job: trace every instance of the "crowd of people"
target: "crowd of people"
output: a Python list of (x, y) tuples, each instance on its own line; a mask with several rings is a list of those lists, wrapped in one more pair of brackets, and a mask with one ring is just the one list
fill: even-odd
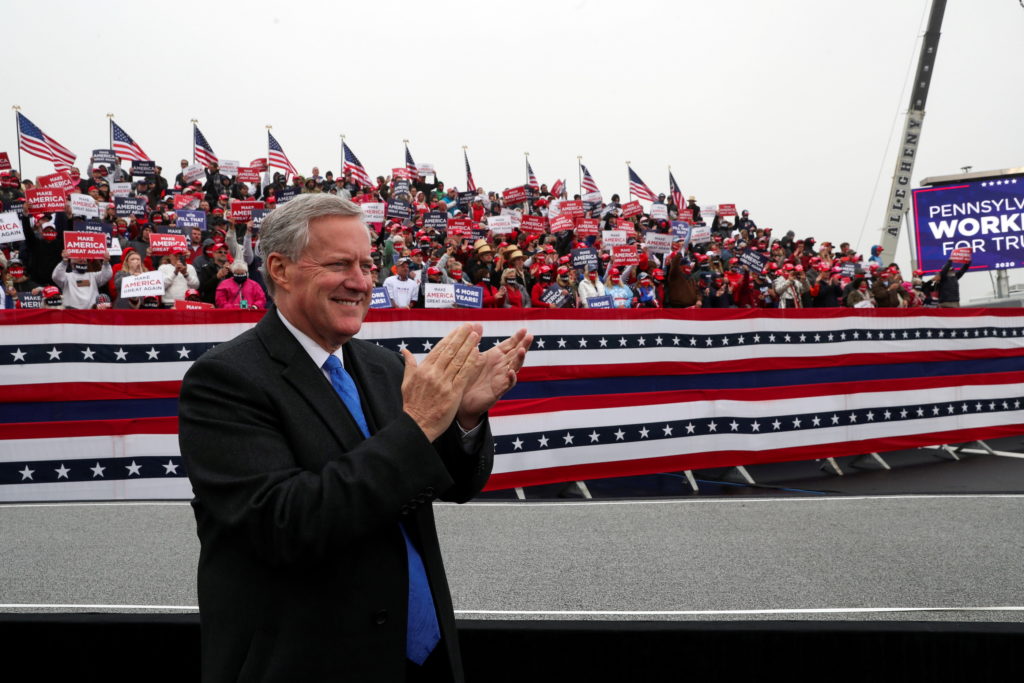
[[(63, 213), (36, 213), (25, 195), (35, 184), (11, 171), (0, 176), (2, 210), (21, 214), (25, 241), (1, 244), (2, 307), (166, 309), (183, 300), (221, 308), (267, 309), (270, 302), (260, 269), (259, 221), (239, 219), (232, 206), (238, 201), (261, 201), (267, 211), (301, 193), (331, 193), (364, 205), (387, 206), (384, 221), (367, 220), (373, 234), (374, 284), (387, 292), (389, 305), (400, 309), (430, 306), (429, 283), (480, 287), (482, 307), (517, 308), (673, 308), (914, 307), (959, 305), (959, 280), (970, 265), (949, 263), (931, 278), (905, 273), (876, 246), (866, 258), (845, 242), (837, 245), (758, 226), (746, 209), (735, 216), (705, 215), (693, 195), (680, 207), (663, 194), (639, 214), (619, 197), (553, 195), (546, 185), (524, 186), (526, 196), (484, 191), (460, 192), (434, 176), (377, 177), (374, 186), (359, 183), (351, 173), (293, 176), (265, 170), (260, 182), (240, 182), (210, 163), (201, 179), (188, 181), (184, 174), (190, 162), (181, 159), (182, 172), (169, 182), (158, 165), (155, 174), (134, 179), (122, 165), (90, 163), (85, 175), (71, 168), (72, 191), (94, 199), (113, 254), (105, 259), (70, 258), (63, 248), (63, 234), (80, 226), (69, 201)], [(165, 287), (162, 296), (120, 297), (123, 278), (158, 271)], [(128, 197), (142, 198), (145, 210), (120, 216), (111, 191), (113, 183), (131, 183)], [(186, 233), (184, 244), (168, 253), (150, 251), (151, 236), (164, 232)], [(204, 214), (206, 227), (178, 228), (178, 205)]]

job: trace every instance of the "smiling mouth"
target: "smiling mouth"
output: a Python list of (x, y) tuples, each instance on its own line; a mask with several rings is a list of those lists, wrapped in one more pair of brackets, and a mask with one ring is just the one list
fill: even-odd
[(331, 298), (331, 301), (337, 304), (344, 306), (358, 307), (363, 303), (363, 298), (353, 299)]

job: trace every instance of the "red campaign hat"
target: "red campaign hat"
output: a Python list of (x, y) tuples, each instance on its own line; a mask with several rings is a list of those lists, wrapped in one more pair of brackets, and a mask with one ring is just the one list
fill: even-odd
[(222, 208), (215, 208), (212, 210), (212, 214), (221, 215), (225, 212)]
[(602, 260), (608, 260), (610, 257), (609, 253), (603, 252), (599, 255)]
[(219, 195), (219, 199), (228, 199), (228, 196), (224, 194), (220, 194), (222, 195)]
[(414, 248), (410, 250), (410, 255), (413, 255), (422, 254), (422, 250), (418, 248)]
[(427, 268), (427, 274), (430, 275), (439, 275), (441, 274), (441, 270), (435, 267), (431, 267)]
[(555, 248), (550, 244), (546, 244), (544, 247), (544, 251), (547, 253), (553, 253), (555, 252)]
[(558, 261), (559, 264), (566, 264), (570, 262), (570, 257), (567, 255), (563, 256), (561, 256)]
[(566, 266), (563, 265), (558, 267), (557, 272), (558, 275), (563, 275), (568, 274), (569, 270), (570, 269)]
[(665, 274), (662, 269), (654, 269), (652, 273), (653, 278), (659, 281), (664, 280)]
[(46, 299), (57, 296), (61, 295), (60, 289), (53, 285), (49, 285), (43, 288), (43, 297)]
[(794, 270), (794, 268), (793, 264), (789, 263), (785, 263), (783, 267), (785, 271), (790, 271)]
[(609, 270), (609, 274), (612, 276), (619, 276), (620, 272), (618, 268), (614, 267), (613, 267)]
[(271, 196), (266, 198), (266, 203), (273, 204), (277, 203), (277, 199), (275, 196)]
[(202, 183), (200, 181), (196, 180), (195, 182), (194, 180), (191, 184), (196, 187), (201, 187), (202, 185)]
[(200, 292), (198, 290), (194, 289), (188, 289), (185, 293), (185, 297), (186, 299), (191, 296), (196, 296), (196, 297), (200, 296)]
[(798, 265), (795, 266), (795, 270), (798, 272), (803, 272), (804, 270), (803, 266), (798, 264)]
[(551, 266), (550, 266), (546, 264), (541, 266), (540, 267), (538, 272), (541, 274), (546, 274), (551, 272), (552, 270)]

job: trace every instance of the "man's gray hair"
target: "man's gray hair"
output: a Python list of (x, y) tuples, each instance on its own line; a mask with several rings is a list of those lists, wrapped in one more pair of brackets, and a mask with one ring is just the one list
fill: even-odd
[(259, 246), (262, 259), (261, 271), (269, 293), (273, 296), (275, 284), (267, 268), (267, 260), (270, 254), (277, 252), (296, 262), (309, 244), (309, 224), (311, 220), (329, 216), (352, 217), (362, 218), (362, 211), (359, 205), (351, 201), (329, 194), (311, 193), (300, 195), (276, 208), (266, 216), (261, 226)]

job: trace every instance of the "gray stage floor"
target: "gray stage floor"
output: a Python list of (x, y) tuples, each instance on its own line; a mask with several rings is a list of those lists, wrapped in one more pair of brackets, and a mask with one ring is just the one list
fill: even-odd
[[(479, 502), (462, 506), (435, 504), (457, 616), (466, 619), (543, 619), (724, 620), (742, 619), (1024, 621), (1024, 494), (965, 494), (961, 495), (774, 497), (557, 502)], [(198, 548), (191, 509), (184, 503), (0, 505), (0, 612), (186, 612), (196, 610), (194, 575)]]

